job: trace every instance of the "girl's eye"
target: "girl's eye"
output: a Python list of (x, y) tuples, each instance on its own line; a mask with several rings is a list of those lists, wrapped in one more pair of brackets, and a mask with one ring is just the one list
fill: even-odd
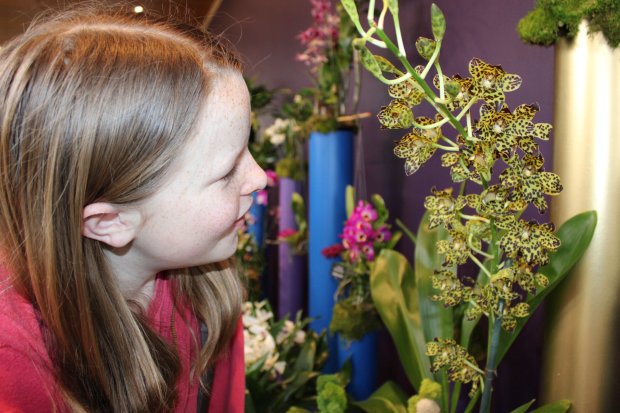
[(221, 179), (224, 181), (228, 181), (234, 176), (237, 169), (237, 164), (235, 164), (231, 170)]

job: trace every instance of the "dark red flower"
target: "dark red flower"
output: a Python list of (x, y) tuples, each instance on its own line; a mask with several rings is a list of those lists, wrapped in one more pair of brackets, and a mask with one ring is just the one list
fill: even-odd
[(335, 244), (325, 248), (321, 251), (322, 255), (326, 257), (327, 258), (334, 258), (339, 256), (344, 250), (344, 248), (342, 244)]

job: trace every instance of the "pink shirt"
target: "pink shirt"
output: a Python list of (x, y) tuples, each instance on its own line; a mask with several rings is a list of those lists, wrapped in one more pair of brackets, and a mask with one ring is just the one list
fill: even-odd
[[(67, 411), (53, 376), (50, 359), (45, 349), (39, 326), (32, 305), (14, 292), (6, 281), (6, 272), (0, 268), (0, 412), (5, 413), (21, 412), (28, 413), (32, 412), (43, 413), (55, 411), (54, 404), (58, 405), (58, 411)], [(146, 311), (154, 329), (166, 339), (173, 341), (170, 321), (174, 316), (174, 329), (182, 370), (177, 384), (178, 400), (174, 413), (196, 413), (199, 384), (197, 380), (190, 381), (190, 367), (195, 354), (190, 327), (183, 320), (180, 313), (174, 309), (170, 289), (170, 281), (164, 278), (157, 278), (154, 297)], [(229, 346), (229, 351), (216, 362), (208, 413), (244, 413), (245, 378), (243, 354), (243, 337), (241, 320), (239, 320), (237, 330)], [(195, 337), (200, 337), (198, 323), (195, 317), (191, 317), (191, 327), (194, 331)]]

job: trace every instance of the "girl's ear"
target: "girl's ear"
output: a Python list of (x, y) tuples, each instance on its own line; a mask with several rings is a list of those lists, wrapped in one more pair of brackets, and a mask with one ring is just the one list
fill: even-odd
[(121, 248), (127, 246), (136, 236), (140, 225), (141, 215), (139, 211), (130, 209), (122, 208), (116, 205), (105, 202), (97, 202), (84, 207), (83, 212), (82, 235), (89, 238), (102, 242), (114, 248)]

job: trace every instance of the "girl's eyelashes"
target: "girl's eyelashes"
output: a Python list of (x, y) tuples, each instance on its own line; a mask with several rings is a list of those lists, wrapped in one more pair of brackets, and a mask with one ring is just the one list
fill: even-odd
[(238, 163), (235, 163), (231, 170), (221, 179), (224, 181), (228, 181), (235, 175), (237, 168)]

